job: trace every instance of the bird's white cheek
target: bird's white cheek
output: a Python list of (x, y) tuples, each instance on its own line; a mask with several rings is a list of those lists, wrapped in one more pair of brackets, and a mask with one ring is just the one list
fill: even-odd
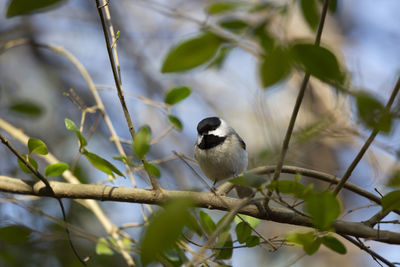
[(201, 141), (202, 143), (203, 136), (202, 135), (198, 135), (197, 138), (197, 145), (200, 145)]

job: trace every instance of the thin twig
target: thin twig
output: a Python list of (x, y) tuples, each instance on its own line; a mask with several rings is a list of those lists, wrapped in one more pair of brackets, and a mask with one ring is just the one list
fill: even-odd
[[(366, 152), (369, 147), (372, 143), (379, 132), (380, 130), (377, 128), (375, 128), (369, 137), (366, 141), (361, 149), (350, 165), (341, 179), (339, 184), (337, 185), (333, 191), (334, 194), (337, 195), (343, 187), (346, 182), (350, 177), (352, 173)], [(385, 107), (385, 112), (390, 112), (391, 107), (400, 89), (400, 75), (399, 77), (394, 88), (390, 97)]]
[(33, 173), (40, 180), (45, 184), (50, 193), (58, 202), (62, 212), (63, 219), (65, 222), (65, 228), (70, 246), (73, 252), (80, 262), (85, 266), (87, 265), (85, 261), (81, 258), (72, 242), (72, 241), (69, 229), (67, 225), (66, 213), (65, 210), (64, 206), (60, 197), (56, 196), (56, 195), (47, 179), (34, 167), (33, 167), (31, 163), (20, 154), (3, 135), (0, 134), (0, 139), (3, 144)]
[(392, 263), (388, 260), (384, 258), (375, 252), (370, 249), (362, 243), (362, 242), (351, 237), (350, 236), (341, 234), (341, 236), (361, 249), (365, 251), (369, 254), (370, 254), (373, 259), (380, 265), (382, 265), (376, 260), (379, 260), (384, 263), (388, 266), (393, 267), (395, 267), (395, 264)]
[[(111, 45), (111, 44), (107, 30), (106, 21), (105, 17), (103, 13), (103, 8), (100, 7), (100, 1), (96, 0), (97, 9), (100, 18), (103, 31), (105, 39), (106, 45), (107, 50), (110, 62), (115, 83), (117, 91), (118, 97), (120, 101), (126, 121), (128, 125), (129, 131), (133, 140), (136, 133), (126, 103), (119, 74), (117, 68)], [(161, 187), (153, 175), (146, 171), (152, 185), (153, 189), (157, 190), (161, 190)], [(141, 160), (144, 165), (148, 162), (145, 155)]]
[[(292, 135), (298, 113), (299, 113), (300, 107), (304, 97), (308, 82), (310, 77), (310, 73), (305, 73), (295, 104), (285, 136), (282, 147), (277, 164), (277, 168), (275, 170), (273, 177), (273, 181), (277, 181), (279, 179), (284, 160), (289, 147), (290, 140)], [(314, 44), (315, 46), (319, 46), (321, 38), (325, 20), (329, 5), (329, 0), (325, 0), (322, 11)], [(272, 190), (269, 190), (268, 194), (269, 198), (272, 194)], [(268, 199), (266, 199), (265, 204), (266, 208), (268, 205)]]
[[(95, 216), (108, 234), (110, 234), (116, 241), (118, 245), (122, 255), (130, 267), (134, 265), (131, 255), (124, 250), (124, 246), (117, 231), (115, 231), (116, 227), (110, 220), (96, 201), (91, 199), (76, 199), (77, 202), (92, 211)], [(22, 144), (27, 144), (29, 137), (22, 132), (22, 130), (16, 128), (12, 125), (0, 118), (0, 128), (12, 136)], [(72, 172), (67, 170), (61, 176), (70, 184), (81, 184), (79, 180)], [(37, 155), (50, 164), (54, 164), (60, 162), (56, 157), (49, 152), (47, 155)], [(110, 121), (109, 128), (112, 133), (115, 133), (115, 131), (108, 116), (104, 117), (106, 123)], [(98, 92), (94, 91), (93, 93), (96, 97), (97, 93)], [(100, 101), (99, 104), (102, 104), (101, 99), (97, 99)], [(115, 142), (118, 148), (119, 142)], [(90, 75), (86, 77), (90, 79)]]

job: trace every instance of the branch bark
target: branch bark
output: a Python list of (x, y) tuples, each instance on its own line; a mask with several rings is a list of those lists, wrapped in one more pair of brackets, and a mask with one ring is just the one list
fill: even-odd
[[(56, 197), (75, 199), (90, 199), (104, 201), (111, 201), (160, 205), (174, 198), (185, 197), (191, 197), (197, 207), (227, 211), (239, 206), (242, 200), (236, 198), (217, 196), (212, 193), (207, 193), (187, 191), (180, 191), (164, 190), (161, 192), (153, 190), (96, 185), (82, 184), (74, 184), (52, 181), (50, 183)], [(337, 220), (332, 224), (335, 232), (342, 235), (349, 235), (358, 238), (364, 238), (390, 244), (400, 244), (400, 233), (382, 230), (377, 230), (367, 226), (360, 222), (350, 222), (341, 220)], [(267, 213), (259, 210), (255, 204), (249, 204), (239, 210), (239, 213), (270, 221), (301, 226), (313, 227), (311, 220), (307, 217), (299, 215), (285, 209), (273, 208)], [(22, 194), (46, 197), (53, 197), (42, 182), (31, 183), (20, 179), (4, 176), (0, 176), (0, 191), (16, 194)]]

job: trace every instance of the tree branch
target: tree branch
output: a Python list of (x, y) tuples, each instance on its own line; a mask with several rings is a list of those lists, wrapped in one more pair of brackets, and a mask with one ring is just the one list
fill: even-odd
[[(277, 167), (274, 172), (273, 177), (273, 181), (277, 181), (279, 179), (284, 160), (289, 147), (290, 140), (292, 135), (296, 120), (307, 86), (310, 77), (310, 73), (305, 73), (292, 113), (288, 127), (285, 136), (282, 147), (277, 164)], [(319, 46), (321, 38), (325, 20), (329, 5), (330, 0), (325, 0), (321, 14), (318, 26), (316, 37), (314, 42), (315, 46)], [(267, 194), (270, 198), (272, 194), (272, 190), (270, 190)], [(268, 198), (267, 198), (265, 204), (268, 204)]]
[[(212, 193), (206, 193), (187, 191), (180, 191), (164, 190), (160, 192), (153, 190), (84, 184), (79, 185), (52, 181), (50, 183), (56, 197), (76, 199), (90, 199), (104, 201), (110, 201), (160, 205), (174, 198), (185, 197), (192, 198), (197, 207), (227, 211), (231, 210), (240, 205), (242, 200), (228, 197), (218, 196)], [(336, 233), (360, 238), (364, 238), (390, 244), (400, 244), (400, 233), (382, 230), (377, 230), (357, 222), (349, 222), (341, 220), (336, 220), (332, 226)], [(249, 204), (239, 210), (239, 213), (252, 216), (260, 219), (289, 224), (309, 227), (313, 227), (310, 219), (286, 210), (277, 208), (271, 208), (268, 214), (259, 210), (255, 204)], [(0, 176), (0, 191), (18, 194), (52, 197), (51, 194), (42, 182), (33, 183), (25, 182), (20, 179), (12, 178), (4, 176)]]
[[(350, 177), (352, 173), (362, 158), (369, 147), (372, 143), (376, 136), (379, 132), (379, 129), (375, 128), (353, 161), (350, 165), (341, 179), (340, 183), (336, 186), (333, 192), (336, 196), (338, 194), (343, 187), (346, 182)], [(390, 112), (391, 107), (400, 89), (400, 75), (399, 77), (394, 88), (390, 97), (385, 107), (385, 111)]]

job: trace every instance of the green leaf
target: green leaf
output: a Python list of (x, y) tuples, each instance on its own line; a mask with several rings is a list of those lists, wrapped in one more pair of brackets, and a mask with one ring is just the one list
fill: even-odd
[(218, 237), (218, 242), (217, 240), (216, 247), (219, 248), (226, 248), (222, 250), (214, 250), (214, 251), (216, 254), (216, 259), (221, 260), (226, 260), (231, 258), (233, 253), (233, 243), (231, 235), (229, 232), (222, 232)]
[(168, 118), (170, 122), (178, 131), (182, 131), (183, 127), (183, 126), (180, 120), (176, 117), (172, 115), (169, 115)]
[(267, 22), (263, 22), (254, 29), (253, 33), (260, 45), (264, 50), (266, 53), (267, 54), (275, 48), (275, 39), (267, 30), (268, 25)]
[(110, 248), (111, 244), (106, 240), (108, 239), (103, 238), (99, 238), (97, 243), (96, 246), (96, 254), (99, 255), (114, 255), (114, 251)]
[(242, 3), (236, 2), (224, 1), (226, 2), (216, 2), (211, 4), (206, 8), (206, 12), (211, 15), (214, 15), (229, 11), (233, 10), (243, 5)]
[(291, 67), (288, 56), (287, 50), (283, 48), (279, 47), (279, 48), (272, 49), (268, 51), (265, 57), (263, 57), (260, 67), (259, 73), (263, 88), (268, 87), (273, 85), (281, 81), (287, 77), (290, 72)]
[(153, 176), (157, 178), (159, 178), (161, 176), (161, 172), (157, 166), (153, 164), (149, 163), (144, 163), (144, 168), (148, 174), (149, 173), (152, 177)]
[(400, 167), (399, 169), (395, 169), (390, 175), (390, 178), (387, 184), (387, 186), (394, 187), (400, 187)]
[(291, 48), (291, 55), (294, 61), (300, 65), (304, 70), (304, 71), (325, 82), (336, 84), (337, 83), (343, 84), (344, 80), (344, 76), (335, 55), (330, 51), (326, 48), (312, 44), (306, 43), (296, 43)]
[(148, 152), (150, 148), (151, 130), (152, 129), (148, 126), (147, 125), (140, 127), (140, 128), (134, 137), (132, 147), (133, 145), (133, 150), (136, 156), (140, 159), (142, 159)]
[(302, 198), (306, 197), (308, 193), (312, 190), (312, 184), (306, 187), (296, 181), (288, 180), (279, 180), (276, 182), (270, 182), (272, 183), (267, 186), (267, 188), (273, 190), (277, 188), (280, 193), (287, 194), (292, 194), (298, 198)]
[(346, 254), (347, 252), (347, 250), (343, 243), (336, 238), (332, 236), (325, 236), (321, 238), (323, 244), (327, 247), (336, 252), (340, 254)]
[[(329, 7), (328, 7), (331, 12), (334, 13), (337, 11), (337, 4), (338, 4), (337, 0), (330, 0), (329, 5)], [(326, 1), (324, 0), (319, 0), (321, 3), (322, 4)]]
[(320, 192), (316, 193), (311, 193), (307, 195), (306, 200), (306, 205), (305, 203), (306, 210), (310, 215), (313, 223), (315, 227), (322, 231), (330, 230), (331, 226), (335, 219), (337, 219), (340, 214), (341, 210), (340, 204), (335, 195), (330, 192)]
[(382, 210), (384, 212), (392, 210), (399, 209), (400, 207), (400, 190), (395, 190), (397, 191), (393, 191), (383, 196), (381, 200)]
[(45, 170), (45, 176), (57, 176), (62, 175), (63, 172), (69, 169), (69, 165), (65, 163), (61, 162), (53, 164), (52, 164), (46, 167)]
[(29, 154), (30, 153), (35, 153), (39, 154), (44, 155), (48, 154), (48, 150), (46, 144), (42, 141), (39, 139), (33, 138), (29, 138), (28, 143)]
[(253, 235), (249, 237), (246, 241), (246, 246), (250, 248), (251, 247), (253, 247), (259, 245), (260, 241), (260, 238), (257, 236)]
[(242, 222), (242, 219), (248, 223), (252, 228), (256, 228), (259, 224), (260, 223), (260, 219), (250, 216), (241, 214), (239, 219), (238, 215), (235, 216), (235, 222), (238, 223)]
[(24, 115), (32, 117), (36, 117), (40, 116), (43, 112), (42, 107), (39, 105), (31, 101), (25, 100), (19, 100), (11, 103), (11, 105), (9, 107), (10, 110), (14, 112), (19, 113), (22, 115)]
[(228, 18), (219, 22), (219, 25), (223, 28), (235, 33), (239, 33), (246, 29), (249, 26), (248, 23), (240, 19), (236, 18)]
[[(220, 232), (226, 232), (230, 230), (232, 222), (233, 222), (234, 218), (235, 217), (231, 218), (229, 222), (225, 222), (225, 226), (223, 230)], [(223, 222), (224, 224), (224, 222), (229, 215), (229, 213), (225, 213), (225, 215), (220, 218), (216, 224), (216, 228), (218, 228)]]
[(304, 18), (311, 29), (315, 31), (317, 29), (319, 21), (320, 14), (319, 10), (319, 6), (316, 1), (317, 0), (300, 0), (300, 4), (302, 13)]
[(370, 128), (379, 130), (385, 133), (389, 133), (391, 129), (392, 123), (393, 115), (388, 112), (385, 108), (383, 104), (371, 95), (365, 92), (359, 92), (356, 97), (358, 114), (364, 124), (365, 125)]
[(113, 159), (116, 160), (117, 160), (124, 163), (125, 164), (127, 164), (132, 167), (136, 167), (138, 166), (127, 157), (125, 156), (114, 156)]
[(153, 215), (151, 219), (148, 227), (141, 242), (141, 261), (144, 266), (160, 258), (163, 253), (174, 247), (180, 236), (183, 229), (190, 217), (188, 210), (193, 204), (193, 200), (185, 198), (187, 199), (176, 199), (167, 204), (164, 209), (160, 210)]
[(237, 236), (238, 242), (242, 244), (246, 242), (249, 237), (251, 236), (252, 230), (245, 222), (241, 222), (236, 226), (235, 231)]
[(203, 64), (210, 60), (214, 57), (223, 41), (223, 39), (212, 33), (206, 32), (192, 39), (187, 40), (182, 42), (170, 50), (163, 64), (161, 72), (164, 73), (176, 72), (185, 71), (194, 68)]
[(259, 188), (262, 184), (266, 182), (266, 180), (264, 177), (256, 175), (249, 173), (245, 173), (242, 175), (231, 179), (228, 181), (236, 185), (248, 187)]
[(179, 102), (183, 100), (188, 97), (191, 93), (191, 90), (186, 86), (181, 86), (172, 89), (166, 93), (164, 100), (165, 102), (166, 103), (170, 105), (174, 105)]
[(120, 176), (124, 176), (115, 166), (108, 161), (104, 159), (96, 154), (90, 152), (86, 150), (83, 153), (89, 161), (94, 167), (107, 174), (115, 178), (114, 173)]
[(201, 228), (197, 220), (191, 215), (190, 215), (187, 222), (186, 226), (192, 231), (196, 233), (199, 237), (203, 236), (203, 233)]
[(27, 0), (29, 1), (23, 0), (12, 0), (9, 5), (7, 11), (7, 18), (9, 18), (20, 15), (25, 15), (42, 11), (46, 8), (53, 6), (58, 3), (62, 3), (62, 0), (37, 0), (33, 1)]
[(24, 226), (18, 225), (11, 225), (0, 228), (0, 243), (14, 245), (22, 245), (26, 244), (29, 240), (29, 237), (32, 232), (32, 230)]
[(201, 210), (199, 214), (200, 214), (200, 224), (205, 232), (208, 234), (212, 234), (215, 229), (216, 229), (216, 225), (212, 219), (208, 214)]
[[(31, 170), (25, 165), (23, 161), (21, 161), (18, 157), (18, 164), (21, 170), (27, 173), (31, 173)], [(27, 155), (29, 163), (36, 169), (38, 168), (38, 164), (31, 156)], [(26, 155), (25, 158), (26, 160)]]
[(86, 146), (87, 145), (87, 141), (86, 140), (78, 128), (73, 121), (67, 118), (65, 118), (65, 125), (66, 129), (73, 131), (74, 131), (80, 143), (80, 149)]
[(319, 248), (321, 243), (321, 239), (316, 237), (314, 233), (312, 232), (309, 232), (305, 233), (291, 233), (286, 236), (286, 241), (292, 243), (297, 244), (302, 246), (304, 251), (307, 253), (305, 254), (311, 255), (315, 253)]

